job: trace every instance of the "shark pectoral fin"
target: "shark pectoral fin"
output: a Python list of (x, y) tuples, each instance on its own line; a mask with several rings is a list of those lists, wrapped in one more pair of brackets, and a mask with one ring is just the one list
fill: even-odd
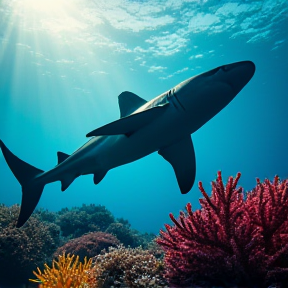
[(115, 135), (124, 134), (127, 136), (129, 136), (135, 132), (148, 124), (160, 116), (165, 112), (167, 107), (169, 104), (168, 102), (166, 105), (154, 107), (150, 109), (125, 117), (96, 129), (87, 134), (86, 137), (106, 135)]
[(122, 118), (127, 116), (134, 112), (136, 110), (147, 102), (146, 100), (145, 100), (133, 93), (128, 91), (124, 91), (126, 92), (122, 92), (118, 97), (118, 101), (120, 110), (120, 117)]
[(184, 138), (180, 141), (172, 145), (162, 149), (157, 152), (172, 165), (182, 194), (185, 194), (189, 192), (194, 184), (196, 172), (196, 165), (195, 154), (193, 145), (190, 134)]
[(107, 171), (99, 173), (98, 172), (96, 173), (94, 173), (94, 179), (93, 177), (94, 183), (95, 185), (99, 184), (105, 176), (107, 173)]
[(70, 155), (67, 154), (59, 151), (57, 152), (58, 164), (58, 165), (67, 159)]

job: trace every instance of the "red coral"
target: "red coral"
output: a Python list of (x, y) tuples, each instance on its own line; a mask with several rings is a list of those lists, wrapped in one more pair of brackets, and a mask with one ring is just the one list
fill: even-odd
[(177, 221), (171, 213), (170, 217), (174, 224), (173, 226), (165, 225), (167, 232), (160, 231), (161, 235), (156, 241), (165, 249), (166, 277), (171, 283), (181, 285), (201, 284), (208, 285), (220, 285), (228, 287), (232, 285), (255, 285), (259, 287), (265, 287), (269, 284), (274, 283), (281, 285), (288, 282), (288, 180), (280, 181), (279, 177), (275, 176), (274, 181), (265, 180), (262, 184), (257, 178), (257, 187), (248, 193), (245, 201), (242, 188), (236, 188), (241, 173), (237, 174), (236, 178), (229, 177), (225, 188), (222, 179), (220, 171), (215, 182), (212, 182), (212, 197), (208, 196), (200, 181), (198, 186), (205, 199), (200, 199), (201, 209), (193, 212), (190, 202), (186, 207), (187, 213), (181, 212)]
[(69, 241), (61, 247), (57, 249), (57, 250), (54, 254), (55, 257), (57, 257), (65, 252), (66, 254), (70, 253), (79, 256), (80, 261), (84, 261), (83, 260), (86, 255), (89, 258), (93, 257), (99, 254), (103, 249), (107, 249), (110, 247), (115, 247), (119, 245), (120, 241), (113, 235), (108, 233), (100, 232), (92, 232), (77, 238), (73, 239)]

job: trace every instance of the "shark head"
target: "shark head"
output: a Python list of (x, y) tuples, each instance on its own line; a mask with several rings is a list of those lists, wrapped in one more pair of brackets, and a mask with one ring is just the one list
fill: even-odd
[(192, 133), (197, 130), (226, 106), (243, 88), (250, 80), (253, 76), (255, 71), (255, 66), (253, 62), (249, 61), (242, 61), (218, 67), (202, 74), (192, 77), (181, 83), (173, 89), (174, 95), (184, 108), (191, 119), (193, 124)]

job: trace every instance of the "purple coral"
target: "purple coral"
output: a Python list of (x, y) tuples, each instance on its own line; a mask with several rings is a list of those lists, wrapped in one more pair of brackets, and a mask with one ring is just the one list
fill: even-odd
[(79, 256), (80, 261), (84, 261), (83, 260), (86, 255), (89, 258), (93, 257), (99, 254), (103, 249), (107, 249), (110, 247), (115, 247), (119, 245), (120, 241), (113, 235), (108, 233), (100, 232), (92, 232), (87, 234), (69, 241), (65, 244), (57, 249), (57, 250), (54, 254), (55, 257), (57, 257), (65, 252), (66, 254), (70, 253)]
[(198, 186), (205, 199), (200, 199), (201, 209), (193, 212), (190, 202), (186, 207), (187, 213), (181, 212), (177, 221), (171, 213), (170, 217), (174, 224), (173, 226), (165, 225), (167, 232), (160, 231), (161, 236), (157, 238), (157, 243), (161, 245), (165, 251), (166, 277), (170, 283), (183, 286), (192, 284), (213, 285), (220, 285), (228, 287), (235, 285), (244, 285), (260, 287), (266, 287), (271, 284), (286, 285), (288, 278), (288, 180), (280, 181), (279, 177), (275, 177), (273, 183), (266, 179), (262, 184), (257, 178), (257, 187), (248, 193), (245, 201), (242, 188), (236, 188), (241, 173), (237, 174), (236, 178), (230, 177), (225, 187), (219, 171), (216, 182), (212, 182), (212, 197), (208, 196), (200, 181)]

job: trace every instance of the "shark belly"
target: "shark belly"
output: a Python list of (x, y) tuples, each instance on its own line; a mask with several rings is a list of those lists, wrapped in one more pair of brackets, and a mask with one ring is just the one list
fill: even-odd
[(52, 169), (39, 175), (35, 180), (40, 183), (49, 183), (61, 180), (63, 192), (72, 183), (74, 179), (82, 175), (92, 174), (97, 175), (104, 175), (110, 170), (119, 166), (133, 162), (152, 153), (169, 146), (190, 134), (189, 120), (183, 111), (179, 111), (173, 105), (167, 109), (166, 114), (128, 136), (123, 134), (117, 135), (106, 135), (93, 137), (64, 161)]
[(127, 137), (126, 135), (116, 135), (108, 136), (106, 144), (101, 147), (96, 146), (92, 154), (97, 158), (96, 162), (100, 162), (103, 169), (107, 171), (113, 168), (135, 161), (172, 144), (183, 138), (184, 136), (189, 134), (189, 128), (186, 122), (186, 117), (176, 111), (172, 107), (167, 112), (165, 116), (158, 119), (152, 123), (136, 131), (131, 135)]

